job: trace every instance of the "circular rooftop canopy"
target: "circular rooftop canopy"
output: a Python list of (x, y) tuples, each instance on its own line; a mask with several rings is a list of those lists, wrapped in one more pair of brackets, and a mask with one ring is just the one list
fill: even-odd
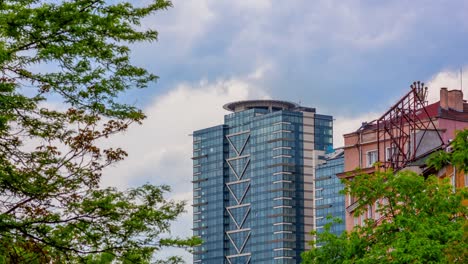
[(228, 111), (237, 112), (250, 109), (257, 108), (268, 109), (272, 111), (285, 110), (298, 107), (298, 105), (294, 103), (285, 101), (275, 100), (245, 100), (243, 101), (238, 101), (229, 103), (224, 105), (223, 108)]

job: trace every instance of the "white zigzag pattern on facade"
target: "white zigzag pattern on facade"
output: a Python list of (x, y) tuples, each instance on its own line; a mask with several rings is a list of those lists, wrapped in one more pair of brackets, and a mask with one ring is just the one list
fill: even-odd
[[(226, 161), (228, 165), (232, 171), (235, 175), (238, 181), (240, 181), (245, 173), (246, 170), (250, 162), (250, 156), (248, 155), (244, 155), (246, 156), (239, 156), (232, 158), (226, 159)], [(234, 168), (231, 163), (231, 161), (242, 159), (245, 159), (243, 158), (247, 158), (246, 164), (244, 166), (240, 174), (238, 174)]]
[[(234, 223), (238, 229), (227, 231), (226, 234), (231, 243), (238, 254), (234, 255), (226, 256), (228, 263), (232, 264), (231, 259), (238, 257), (243, 257), (248, 256), (245, 264), (250, 263), (251, 253), (242, 253), (245, 247), (250, 236), (250, 229), (241, 229), (248, 216), (250, 212), (250, 203), (246, 204), (242, 204), (242, 203), (248, 192), (250, 188), (250, 179), (242, 180), (242, 176), (243, 177), (250, 162), (250, 155), (242, 155), (243, 152), (250, 138), (250, 130), (240, 132), (228, 135), (225, 137), (236, 154), (236, 157), (226, 159), (226, 163), (227, 163), (230, 169), (234, 174), (237, 179), (237, 181), (226, 183), (226, 186), (232, 196), (236, 200), (237, 205), (228, 207), (225, 208)], [(241, 232), (248, 232), (249, 232), (240, 246), (239, 248), (232, 238), (230, 234)], [(245, 191), (242, 193), (241, 197), (237, 197), (231, 188), (231, 185), (240, 184), (248, 181)], [(244, 142), (239, 150), (237, 149), (231, 140), (232, 137), (240, 135), (248, 134)], [(239, 224), (236, 220), (231, 211), (237, 208), (241, 208), (242, 207), (248, 207)], [(236, 172), (236, 171), (231, 163), (231, 161), (242, 159), (246, 158), (247, 160), (245, 164), (240, 173)]]
[[(244, 149), (250, 137), (250, 131), (250, 130), (246, 131), (245, 131), (233, 134), (227, 135), (226, 134), (226, 138), (231, 146), (234, 150), (236, 152), (237, 156), (240, 156)], [(247, 136), (247, 137), (240, 150), (237, 150), (237, 149), (234, 145), (230, 139), (232, 137), (237, 136), (243, 134), (247, 134), (245, 133), (249, 133)]]
[[(250, 188), (250, 179), (244, 179), (246, 180), (242, 180), (234, 182), (226, 183), (226, 187), (227, 187), (229, 191), (236, 201), (238, 205), (240, 205), (245, 197), (247, 193)], [(244, 182), (248, 182), (248, 183), (245, 189), (240, 198), (237, 197), (233, 191), (230, 186), (232, 185), (244, 183)]]
[(241, 254), (226, 256), (226, 258), (229, 264), (232, 264), (231, 259), (239, 257), (243, 257), (247, 256), (248, 257), (246, 262), (245, 263), (245, 264), (249, 264), (251, 259), (251, 253), (243, 253), (245, 254)]
[[(238, 254), (240, 254), (243, 250), (251, 233), (250, 228), (246, 229), (236, 230), (226, 232), (227, 235), (229, 239), (234, 246)], [(231, 234), (237, 233), (241, 233), (239, 232), (248, 232), (246, 237), (244, 241), (241, 245), (240, 248), (237, 247), (235, 243), (233, 237), (232, 239)]]
[[(244, 223), (247, 218), (247, 217), (250, 212), (250, 203), (248, 204), (243, 204), (234, 206), (226, 207), (226, 209), (231, 218), (239, 230), (240, 229), (241, 229)], [(248, 207), (247, 210), (240, 223), (237, 222), (232, 214), (231, 210), (233, 209), (240, 208), (242, 207)]]

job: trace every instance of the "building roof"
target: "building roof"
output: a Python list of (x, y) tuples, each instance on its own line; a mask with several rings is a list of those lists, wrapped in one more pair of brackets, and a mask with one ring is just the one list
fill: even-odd
[(325, 154), (326, 160), (330, 160), (339, 158), (344, 157), (344, 149), (342, 148), (337, 148), (334, 152), (326, 154), (326, 156)]
[(463, 112), (459, 112), (451, 109), (447, 110), (441, 108), (439, 111), (438, 117), (446, 119), (450, 119), (460, 121), (468, 122), (468, 103), (464, 103), (463, 106)]
[(228, 103), (223, 106), (224, 109), (233, 112), (237, 112), (254, 108), (267, 108), (265, 109), (274, 108), (278, 108), (282, 110), (284, 110), (296, 108), (300, 106), (296, 104), (291, 102), (278, 100), (246, 100), (242, 101), (239, 101)]
[[(464, 103), (464, 107), (463, 112), (459, 112), (451, 109), (447, 110), (440, 108), (440, 101), (437, 102), (433, 103), (426, 106), (425, 107), (427, 114), (423, 113), (418, 113), (418, 117), (422, 119), (427, 119), (428, 117), (435, 118), (433, 117), (439, 118), (455, 120), (466, 122), (468, 122), (468, 103)], [(377, 128), (377, 124), (376, 120), (369, 122), (363, 122), (360, 128), (355, 131), (348, 133), (344, 134), (343, 136), (353, 135), (359, 132), (365, 131), (376, 130)]]

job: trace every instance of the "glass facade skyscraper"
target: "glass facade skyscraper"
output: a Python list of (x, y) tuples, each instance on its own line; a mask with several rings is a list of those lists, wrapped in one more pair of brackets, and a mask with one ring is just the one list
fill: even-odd
[(343, 150), (339, 150), (325, 156), (325, 161), (316, 167), (315, 182), (315, 193), (316, 223), (315, 227), (318, 232), (323, 232), (325, 225), (333, 221), (333, 218), (338, 218), (343, 221), (340, 223), (333, 223), (329, 232), (339, 235), (346, 230), (345, 221), (345, 196), (339, 192), (343, 190), (344, 186), (336, 175), (344, 171), (344, 154)]
[(326, 150), (332, 147), (332, 116), (317, 115), (314, 108), (302, 107), (289, 102), (269, 100), (233, 102), (223, 107), (233, 112), (225, 116), (224, 124), (193, 132), (193, 148), (194, 234), (203, 240), (203, 244), (195, 248), (194, 263), (213, 264), (244, 264), (248, 263), (265, 264), (277, 263), (290, 264), (300, 263), (300, 253), (308, 248), (308, 242), (312, 239), (309, 233), (314, 229), (314, 216), (313, 203), (315, 159), (314, 149)]

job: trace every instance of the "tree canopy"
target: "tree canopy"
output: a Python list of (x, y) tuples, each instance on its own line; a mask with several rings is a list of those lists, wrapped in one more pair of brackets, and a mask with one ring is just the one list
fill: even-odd
[[(314, 232), (321, 247), (316, 247), (302, 254), (304, 264), (320, 263), (468, 263), (468, 208), (461, 203), (468, 198), (467, 188), (459, 188), (455, 192), (447, 179), (442, 180), (433, 175), (427, 178), (410, 171), (402, 171), (395, 173), (390, 171), (371, 174), (361, 174), (353, 179), (346, 181), (345, 192), (359, 199), (358, 206), (354, 215), (364, 215), (370, 206), (378, 206), (377, 213), (381, 216), (377, 220), (367, 219), (363, 225), (357, 226), (350, 232), (337, 236), (328, 232), (332, 223), (325, 227), (325, 232), (318, 234)], [(466, 146), (468, 130), (458, 132), (453, 144), (453, 152), (446, 154), (437, 153), (434, 157), (445, 157), (441, 158), (431, 158), (429, 164), (440, 166), (449, 162), (456, 165), (460, 169), (467, 167), (466, 158), (468, 150)]]
[(450, 164), (459, 170), (468, 173), (468, 129), (457, 131), (454, 140), (450, 144), (452, 151), (439, 151), (431, 155), (430, 159), (427, 162), (429, 166), (432, 166), (438, 170), (439, 170), (444, 166)]
[(182, 239), (169, 237), (168, 233), (171, 222), (184, 211), (184, 202), (168, 201), (164, 196), (169, 190), (168, 186), (145, 185), (124, 191), (100, 187), (101, 172), (104, 168), (125, 158), (127, 154), (123, 149), (102, 147), (111, 135), (125, 131), (130, 125), (141, 123), (146, 115), (135, 106), (123, 103), (120, 97), (129, 89), (146, 87), (158, 77), (131, 63), (129, 44), (156, 40), (158, 35), (154, 29), (144, 29), (140, 25), (141, 19), (171, 6), (171, 2), (164, 0), (147, 1), (145, 6), (136, 6), (130, 1), (80, 0), (56, 1), (22, 0), (0, 0), (0, 225), (0, 263), (147, 263), (154, 260), (154, 253), (166, 246), (190, 247), (199, 242), (195, 238)]

